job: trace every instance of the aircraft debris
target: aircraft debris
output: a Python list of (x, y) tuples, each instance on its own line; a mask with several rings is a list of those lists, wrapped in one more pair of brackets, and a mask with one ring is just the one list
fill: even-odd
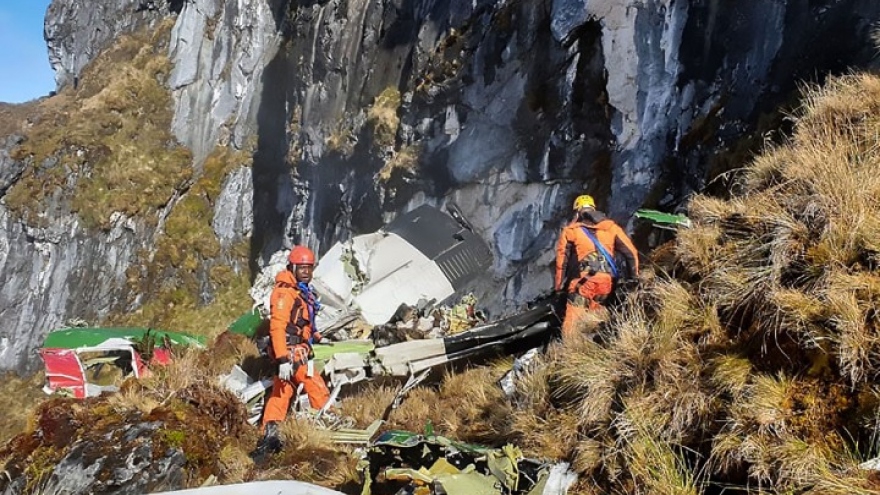
[(422, 435), (398, 430), (392, 430), (382, 434), (369, 445), (365, 458), (360, 467), (365, 480), (362, 495), (369, 495), (374, 485), (392, 485), (400, 490), (396, 493), (427, 495), (565, 495), (577, 478), (566, 463), (555, 463), (525, 458), (518, 447), (508, 444), (501, 448), (492, 448), (458, 442), (445, 437), (431, 434)]
[[(324, 336), (336, 340), (346, 340), (352, 336), (344, 332), (334, 335), (358, 318), (372, 326), (386, 324), (402, 305), (416, 306), (420, 300), (442, 303), (464, 288), (491, 265), (492, 255), (488, 247), (469, 225), (429, 205), (423, 205), (401, 215), (377, 232), (356, 236), (345, 242), (336, 243), (319, 260), (314, 272), (312, 283), (320, 296), (323, 308), (317, 317), (317, 325)], [(284, 251), (274, 254), (269, 263), (258, 276), (250, 292), (263, 316), (268, 316), (268, 303), (276, 274), (287, 265)]]
[(503, 391), (508, 398), (513, 397), (516, 391), (516, 383), (530, 367), (535, 358), (539, 352), (539, 348), (532, 348), (521, 356), (515, 359), (512, 368), (498, 382)]
[(114, 392), (118, 390), (116, 382), (129, 375), (139, 378), (148, 372), (147, 363), (166, 364), (171, 360), (171, 347), (175, 345), (201, 347), (205, 344), (202, 338), (182, 333), (140, 328), (92, 328), (76, 327), (56, 330), (48, 334), (39, 352), (45, 364), (46, 384), (43, 390), (48, 394), (58, 393), (70, 395), (77, 398), (93, 397), (105, 392)]

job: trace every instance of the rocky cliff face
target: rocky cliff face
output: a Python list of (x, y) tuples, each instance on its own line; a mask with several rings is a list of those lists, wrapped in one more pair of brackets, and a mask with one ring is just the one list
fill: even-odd
[[(54, 0), (46, 19), (46, 35), (59, 84), (72, 84), (89, 61), (119, 34), (173, 18), (169, 54), (173, 68), (166, 82), (173, 96), (172, 134), (191, 151), (196, 174), (217, 145), (253, 152), (252, 166), (229, 171), (214, 202), (213, 233), (224, 246), (250, 239), (252, 269), (279, 247), (302, 241), (320, 250), (353, 233), (375, 229), (397, 212), (421, 203), (456, 202), (495, 251), (494, 279), (476, 289), (495, 311), (507, 310), (549, 288), (552, 244), (574, 194), (588, 189), (612, 215), (623, 222), (640, 205), (671, 207), (738, 161), (730, 152), (803, 81), (869, 61), (869, 29), (880, 16), (880, 4), (870, 0), (736, 2), (663, 0), (627, 1), (548, 0), (543, 2), (464, 0), (259, 0), (115, 1), (96, 6), (70, 0)], [(136, 249), (151, 247), (132, 218), (98, 235), (79, 226), (74, 215), (54, 215), (46, 228), (37, 229), (4, 212), (0, 229), (0, 312), (0, 367), (25, 367), (29, 350), (50, 328), (88, 308), (95, 315), (93, 291), (111, 300)], [(1, 158), (0, 179), (10, 183), (24, 162)]]
[(179, 12), (185, 0), (115, 0), (93, 4), (70, 1), (51, 2), (45, 17), (44, 37), (48, 46), (50, 63), (56, 75), (56, 82), (59, 87), (77, 83), (83, 68), (112, 43), (119, 35), (131, 32), (143, 27), (155, 27), (157, 22), (170, 13)]

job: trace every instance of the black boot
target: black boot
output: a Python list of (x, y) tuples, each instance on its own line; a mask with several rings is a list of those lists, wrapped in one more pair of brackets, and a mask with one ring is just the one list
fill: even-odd
[(264, 430), (264, 435), (259, 441), (255, 449), (250, 453), (250, 457), (257, 463), (264, 461), (267, 456), (279, 452), (282, 448), (282, 443), (278, 435), (278, 423), (273, 421), (266, 424)]

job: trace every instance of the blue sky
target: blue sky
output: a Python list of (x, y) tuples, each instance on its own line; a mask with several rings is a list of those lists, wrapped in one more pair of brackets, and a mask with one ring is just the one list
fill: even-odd
[(0, 102), (18, 103), (46, 95), (55, 88), (54, 75), (48, 61), (48, 53), (43, 37), (43, 20), (50, 0), (0, 0), (0, 66)]

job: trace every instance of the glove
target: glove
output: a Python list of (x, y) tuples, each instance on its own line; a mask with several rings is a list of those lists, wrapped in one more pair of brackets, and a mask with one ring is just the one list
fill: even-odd
[(283, 363), (279, 365), (278, 376), (281, 380), (290, 381), (292, 377), (293, 373), (293, 364), (289, 361)]

